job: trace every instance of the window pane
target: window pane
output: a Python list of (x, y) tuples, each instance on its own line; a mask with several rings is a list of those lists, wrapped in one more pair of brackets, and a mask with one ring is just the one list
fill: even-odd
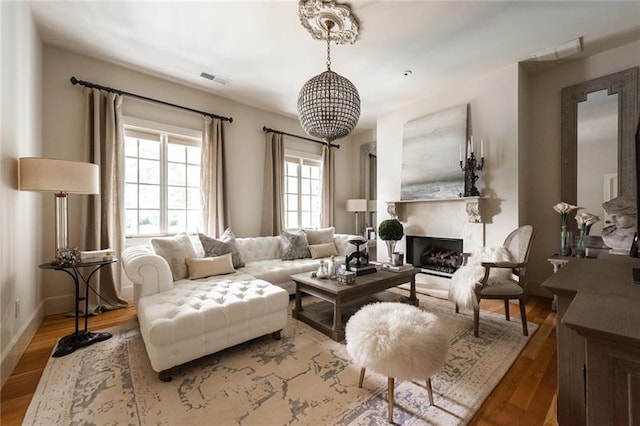
[(194, 233), (198, 232), (198, 230), (201, 230), (201, 216), (200, 211), (195, 210), (191, 210), (187, 212), (187, 232)]
[(186, 188), (182, 187), (177, 187), (169, 186), (168, 189), (168, 195), (167, 204), (169, 209), (182, 209), (186, 208)]
[(315, 195), (320, 195), (321, 191), (321, 185), (319, 181), (314, 181), (316, 180), (312, 181), (311, 182), (311, 193)]
[(138, 205), (138, 184), (125, 184), (125, 208), (130, 209), (137, 209)]
[(186, 207), (189, 209), (196, 209), (196, 210), (200, 209), (201, 203), (201, 194), (199, 188), (187, 188), (187, 198)]
[(186, 148), (187, 152), (187, 162), (191, 164), (197, 164), (197, 165), (201, 164), (201, 149), (202, 148), (198, 147), (187, 146)]
[(285, 191), (288, 193), (296, 193), (298, 192), (298, 188), (297, 179), (294, 177), (288, 177), (286, 180), (286, 186)]
[(302, 227), (312, 227), (311, 219), (311, 215), (310, 212), (303, 212), (301, 213)]
[(306, 211), (311, 211), (311, 197), (307, 196), (303, 196), (302, 198), (301, 196), (301, 210)]
[(285, 225), (285, 228), (298, 228), (300, 227), (298, 223), (298, 216), (297, 212), (287, 212), (286, 215), (287, 221)]
[(311, 170), (311, 177), (314, 179), (320, 179), (320, 167), (312, 167)]
[(146, 209), (160, 209), (160, 186), (154, 185), (139, 185), (139, 207)]
[(125, 182), (138, 182), (138, 162), (137, 158), (125, 158)]
[(187, 186), (195, 187), (199, 187), (200, 185), (200, 166), (188, 165), (187, 168)]
[(287, 195), (286, 198), (286, 202), (285, 209), (288, 210), (297, 210), (298, 208), (298, 199), (297, 195)]
[(168, 145), (168, 149), (167, 153), (168, 157), (168, 161), (180, 162), (182, 163), (186, 162), (186, 148), (184, 145), (169, 143)]
[(160, 233), (160, 214), (159, 210), (140, 210), (139, 219), (139, 234), (156, 234)]
[(301, 194), (306, 195), (311, 194), (311, 181), (308, 179), (301, 179)]
[(168, 185), (179, 185), (183, 186), (186, 185), (186, 165), (184, 164), (170, 162), (168, 165)]
[(286, 165), (286, 170), (285, 174), (289, 176), (298, 176), (298, 164), (294, 163), (287, 162)]
[(138, 141), (136, 138), (130, 137), (125, 137), (125, 156), (132, 156), (137, 157), (138, 155)]
[(131, 210), (127, 209), (125, 212), (125, 235), (134, 235), (138, 234), (138, 213), (137, 209), (135, 210)]
[(168, 210), (168, 233), (174, 233), (181, 232), (186, 230), (186, 212), (183, 210)]
[(139, 157), (142, 158), (152, 159), (159, 160), (160, 158), (160, 143), (157, 141), (147, 140), (143, 139), (139, 139)]
[(160, 162), (155, 160), (148, 160), (141, 159), (139, 162), (139, 178), (141, 183), (158, 184), (160, 183)]
[(304, 178), (310, 178), (311, 176), (311, 167), (306, 165), (302, 165), (304, 166), (301, 166), (301, 176)]

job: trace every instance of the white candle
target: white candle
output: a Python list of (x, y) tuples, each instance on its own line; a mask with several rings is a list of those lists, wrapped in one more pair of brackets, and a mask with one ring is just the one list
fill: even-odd
[(481, 139), (481, 158), (484, 158), (484, 141), (485, 140)]
[(471, 136), (470, 145), (470, 152), (473, 153), (474, 151), (473, 136)]
[(459, 148), (459, 161), (462, 162), (462, 146), (460, 143)]
[(469, 158), (470, 156), (470, 142), (471, 141), (467, 140), (466, 145), (466, 153), (465, 158)]

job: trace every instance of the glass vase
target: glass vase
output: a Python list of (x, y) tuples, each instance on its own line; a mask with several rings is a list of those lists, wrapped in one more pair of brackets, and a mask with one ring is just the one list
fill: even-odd
[(576, 257), (583, 258), (586, 256), (586, 233), (584, 229), (581, 229), (578, 238), (576, 242)]
[(560, 241), (560, 247), (559, 252), (560, 256), (569, 256), (571, 253), (571, 243), (566, 224), (561, 226)]

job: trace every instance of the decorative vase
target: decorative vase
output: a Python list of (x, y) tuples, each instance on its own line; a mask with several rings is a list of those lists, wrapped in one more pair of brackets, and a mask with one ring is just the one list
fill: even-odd
[(567, 227), (564, 223), (561, 227), (560, 240), (560, 247), (559, 252), (560, 256), (569, 256), (571, 253), (571, 243), (568, 231), (567, 232)]
[(576, 257), (583, 258), (585, 257), (586, 253), (586, 233), (584, 228), (581, 228), (579, 234), (578, 238), (576, 242)]
[(388, 263), (392, 265), (393, 261), (392, 257), (395, 250), (396, 241), (394, 240), (385, 240), (386, 246), (387, 244), (388, 259)]

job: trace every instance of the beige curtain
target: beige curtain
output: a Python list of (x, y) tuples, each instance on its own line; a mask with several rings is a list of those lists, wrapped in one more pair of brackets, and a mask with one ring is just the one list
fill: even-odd
[(334, 199), (335, 165), (335, 161), (334, 157), (335, 153), (331, 147), (327, 144), (322, 147), (322, 193), (321, 226), (326, 227), (334, 226), (334, 217), (335, 203)]
[(226, 200), (226, 190), (224, 144), (222, 120), (205, 116), (201, 156), (201, 178), (202, 210), (202, 222), (205, 234), (215, 237), (220, 237), (228, 225), (229, 215)]
[[(87, 107), (86, 126), (88, 144), (86, 157), (88, 161), (100, 165), (100, 195), (92, 195), (84, 197), (86, 199), (83, 211), (83, 250), (113, 249), (119, 257), (124, 247), (124, 134), (122, 115), (122, 96), (111, 93), (105, 94), (96, 89), (85, 89), (84, 93)], [(101, 269), (92, 279), (90, 284), (95, 291), (89, 294), (90, 312), (97, 313), (103, 310), (115, 309), (127, 306), (127, 302), (119, 296), (121, 288), (122, 270), (120, 263), (116, 262)]]
[(270, 132), (266, 134), (266, 145), (264, 175), (263, 184), (263, 201), (261, 235), (264, 236), (276, 236), (280, 234), (284, 225), (284, 157), (283, 134)]

